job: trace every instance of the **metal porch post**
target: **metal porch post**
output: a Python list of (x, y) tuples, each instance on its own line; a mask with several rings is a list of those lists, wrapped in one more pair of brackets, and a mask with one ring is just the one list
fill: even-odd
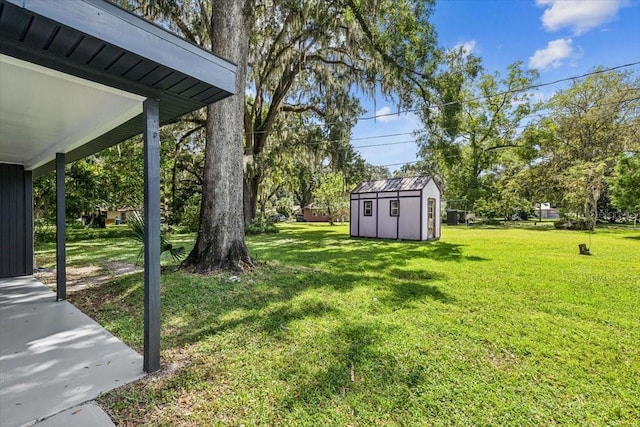
[(147, 372), (154, 372), (160, 368), (160, 327), (161, 323), (160, 304), (160, 155), (159, 128), (159, 101), (149, 98), (143, 102), (143, 114), (144, 124), (143, 128), (144, 150), (144, 221), (145, 225), (144, 236), (144, 344), (143, 369)]
[(57, 292), (56, 301), (66, 300), (66, 206), (65, 183), (65, 154), (57, 152), (56, 157), (56, 274)]
[(25, 236), (26, 240), (25, 245), (25, 257), (26, 275), (33, 275), (35, 265), (34, 244), (34, 220), (33, 197), (33, 176), (31, 171), (24, 171), (25, 183), (24, 201), (25, 215)]

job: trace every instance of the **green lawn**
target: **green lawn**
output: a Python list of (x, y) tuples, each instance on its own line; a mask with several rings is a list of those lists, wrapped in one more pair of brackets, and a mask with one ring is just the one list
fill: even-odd
[[(104, 396), (101, 401), (119, 423), (135, 425), (335, 425), (637, 425), (640, 413), (640, 229), (602, 229), (593, 234), (552, 230), (548, 224), (534, 228), (443, 228), (442, 239), (436, 242), (407, 242), (349, 239), (346, 226), (285, 224), (278, 235), (249, 237), (248, 244), (260, 267), (234, 283), (228, 274), (201, 276), (165, 269), (162, 288), (164, 373)], [(137, 272), (90, 289), (72, 293), (71, 300), (136, 349), (142, 348), (142, 276)], [(105, 260), (135, 261), (138, 246), (123, 239), (69, 243), (70, 264), (80, 265)], [(50, 259), (53, 245), (43, 245), (38, 253), (43, 263)], [(578, 255), (578, 243), (590, 243), (592, 257)], [(194, 236), (178, 236), (188, 246)]]

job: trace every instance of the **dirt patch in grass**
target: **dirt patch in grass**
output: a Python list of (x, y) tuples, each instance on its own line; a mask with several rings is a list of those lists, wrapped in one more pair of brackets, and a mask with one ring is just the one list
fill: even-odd
[[(101, 285), (113, 279), (133, 273), (143, 271), (142, 267), (137, 265), (123, 262), (109, 262), (102, 265), (93, 265), (77, 267), (67, 266), (66, 270), (67, 284), (67, 291), (69, 295), (82, 290)], [(47, 269), (35, 273), (34, 275), (39, 281), (55, 290), (56, 282), (56, 269)]]

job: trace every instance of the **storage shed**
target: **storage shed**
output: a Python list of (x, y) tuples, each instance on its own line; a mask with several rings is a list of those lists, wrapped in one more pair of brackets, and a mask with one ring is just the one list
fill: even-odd
[(364, 237), (409, 240), (427, 240), (440, 239), (440, 215), (441, 191), (439, 186), (432, 176), (415, 176), (417, 177), (399, 178), (363, 182), (352, 191), (350, 197), (350, 236), (355, 237)]

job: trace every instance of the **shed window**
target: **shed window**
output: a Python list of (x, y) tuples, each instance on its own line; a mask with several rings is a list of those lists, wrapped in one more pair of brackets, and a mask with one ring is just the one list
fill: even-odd
[(399, 216), (399, 200), (391, 200), (390, 203), (390, 216)]
[(364, 201), (364, 216), (372, 216), (372, 201)]

